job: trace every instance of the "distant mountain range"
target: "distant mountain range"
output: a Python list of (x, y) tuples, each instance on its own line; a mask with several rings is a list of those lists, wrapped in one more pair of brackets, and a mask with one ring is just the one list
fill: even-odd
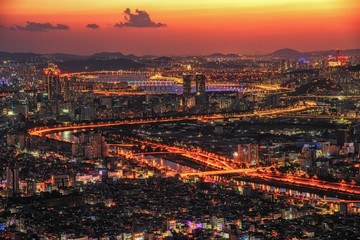
[[(88, 56), (72, 54), (60, 53), (47, 54), (27, 53), (18, 53), (0, 52), (0, 60), (4, 61), (5, 60), (25, 61), (29, 60), (42, 59), (50, 59), (62, 61), (88, 60), (90, 59), (101, 60), (117, 59), (121, 58), (126, 59), (135, 59), (138, 57), (134, 55), (133, 54), (127, 55), (125, 55), (119, 52), (109, 53), (111, 52), (104, 52), (96, 53), (92, 55)], [(147, 56), (149, 58), (154, 56)]]
[(120, 52), (99, 52), (101, 53), (96, 53), (92, 55), (88, 56), (79, 55), (69, 54), (60, 53), (50, 54), (44, 54), (50, 57), (54, 57), (60, 59), (64, 61), (80, 60), (95, 59), (99, 60), (112, 59), (117, 59), (121, 58), (130, 59), (134, 59), (138, 57), (132, 54), (128, 55), (125, 55)]
[(89, 59), (69, 61), (59, 62), (57, 64), (62, 71), (65, 72), (75, 72), (90, 71), (88, 72), (95, 71), (100, 71), (104, 70), (111, 71), (115, 71), (120, 69), (125, 70), (136, 70), (145, 65), (132, 61), (134, 60), (123, 58), (118, 58), (114, 59)]
[[(64, 62), (71, 61), (94, 60), (101, 60), (124, 59), (134, 60), (137, 59), (147, 59), (153, 58), (160, 59), (164, 60), (165, 59), (169, 60), (177, 57), (172, 57), (170, 58), (166, 56), (161, 57), (157, 57), (152, 55), (138, 56), (132, 54), (126, 55), (120, 52), (102, 52), (87, 56), (81, 55), (61, 53), (48, 54), (26, 53), (18, 53), (0, 52), (0, 60), (2, 61), (6, 60), (23, 61), (37, 61), (41, 60), (45, 61)], [(258, 56), (270, 56), (282, 58), (307, 58), (313, 56), (321, 56), (336, 55), (336, 50), (319, 51), (305, 52), (300, 52), (296, 50), (288, 48), (283, 48), (285, 49), (280, 49), (270, 54)], [(215, 53), (207, 55), (200, 57), (215, 58), (236, 58), (240, 56), (237, 54), (232, 54)], [(351, 55), (360, 56), (360, 49), (350, 49), (346, 50), (340, 50), (340, 55)]]
[(111, 58), (113, 59), (117, 58), (121, 58), (134, 59), (138, 57), (132, 54), (128, 55), (125, 55), (120, 52), (113, 52), (115, 53), (107, 52), (99, 52), (101, 53), (96, 53), (90, 56), (90, 58), (95, 59), (107, 59)]
[[(296, 50), (288, 48), (283, 48), (285, 49), (280, 49), (268, 55), (281, 58), (308, 58), (314, 56), (327, 56), (331, 55), (334, 56), (337, 54), (337, 50), (318, 51), (306, 52), (300, 52)], [(340, 50), (340, 55), (345, 55), (360, 56), (360, 49), (350, 49), (346, 50)]]
[(215, 53), (213, 54), (207, 55), (204, 57), (213, 58), (236, 58), (240, 56), (237, 54), (225, 54), (219, 53)]
[(271, 55), (276, 57), (285, 58), (294, 58), (301, 57), (305, 54), (296, 50), (288, 48), (283, 48), (285, 49), (280, 49), (270, 54)]
[(14, 53), (4, 52), (0, 52), (0, 59), (1, 61), (10, 60), (19, 61), (28, 59), (32, 59), (37, 58), (42, 56), (42, 54), (30, 53)]

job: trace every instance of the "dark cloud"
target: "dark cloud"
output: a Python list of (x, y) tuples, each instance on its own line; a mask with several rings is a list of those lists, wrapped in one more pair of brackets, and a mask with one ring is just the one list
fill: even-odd
[(92, 29), (99, 29), (99, 25), (98, 25), (94, 23), (95, 24), (87, 24), (87, 26), (85, 27)]
[(27, 31), (36, 32), (45, 32), (49, 30), (69, 30), (69, 26), (67, 25), (61, 24), (53, 25), (50, 23), (39, 23), (27, 21), (27, 22), (26, 26), (14, 25), (10, 27), (10, 30), (16, 31), (17, 30)]
[(150, 28), (165, 27), (166, 25), (167, 24), (160, 23), (156, 23), (151, 20), (149, 14), (145, 11), (140, 10), (136, 9), (134, 15), (128, 7), (124, 12), (125, 16), (125, 18), (123, 22), (117, 23), (113, 26), (118, 28), (127, 27), (131, 27), (146, 28)]

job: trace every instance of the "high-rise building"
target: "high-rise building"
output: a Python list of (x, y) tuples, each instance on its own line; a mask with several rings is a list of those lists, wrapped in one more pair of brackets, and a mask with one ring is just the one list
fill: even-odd
[(193, 98), (191, 93), (192, 89), (192, 82), (193, 76), (189, 74), (184, 74), (183, 77), (183, 96), (182, 103), (184, 108), (191, 108), (191, 107), (196, 104), (192, 104), (192, 100)]
[(337, 145), (341, 147), (344, 146), (345, 143), (347, 143), (351, 142), (351, 138), (350, 131), (349, 129), (339, 129), (337, 135)]
[(253, 165), (258, 163), (259, 161), (259, 148), (258, 144), (252, 144), (248, 143), (250, 144), (240, 144), (238, 145), (237, 160), (241, 163), (243, 163)]
[(26, 184), (26, 194), (30, 196), (36, 194), (36, 182), (34, 178), (28, 178)]
[(203, 75), (197, 74), (195, 78), (196, 80), (196, 107), (199, 108), (204, 108), (206, 105), (206, 100), (205, 87), (205, 83), (206, 77)]
[(101, 133), (97, 133), (92, 136), (92, 140), (89, 141), (85, 146), (85, 157), (92, 159), (99, 158), (104, 158), (106, 157), (108, 152), (107, 145), (105, 138)]
[(50, 100), (56, 100), (61, 94), (61, 84), (59, 74), (60, 76), (60, 71), (58, 67), (57, 66), (53, 64), (49, 64), (49, 67), (45, 69), (44, 68), (44, 72), (46, 77), (46, 84), (48, 96), (49, 101)]
[(47, 87), (48, 99), (50, 100), (54, 100), (58, 99), (58, 98), (61, 94), (61, 86), (60, 79), (59, 75), (56, 75), (50, 74), (48, 75), (47, 76)]
[(48, 100), (52, 99), (53, 97), (53, 90), (54, 92), (53, 87), (54, 89), (53, 80), (53, 76), (54, 75), (50, 74), (48, 75), (47, 76), (47, 86)]
[(183, 95), (187, 97), (191, 95), (191, 89), (192, 75), (186, 74), (184, 74), (183, 77)]
[(58, 74), (56, 74), (54, 75), (55, 91), (55, 97), (58, 98), (61, 94), (61, 85), (60, 78)]
[(197, 96), (204, 95), (205, 93), (205, 83), (206, 77), (203, 75), (197, 74), (196, 77), (196, 94)]
[(20, 179), (19, 178), (19, 168), (17, 163), (16, 163), (12, 165), (8, 165), (6, 169), (7, 174), (7, 178), (6, 187), (7, 189), (12, 191), (13, 194), (17, 194), (20, 192), (19, 183)]
[(79, 143), (74, 143), (72, 146), (72, 155), (75, 156), (82, 156), (90, 159), (103, 158), (107, 157), (108, 155), (108, 148), (106, 140), (105, 142), (105, 138), (100, 132), (98, 133), (91, 132), (89, 133), (83, 133), (81, 134), (79, 139)]
[(64, 82), (63, 87), (64, 85), (64, 101), (69, 101), (70, 97), (70, 81), (72, 80), (67, 79), (69, 78), (65, 76), (63, 80)]

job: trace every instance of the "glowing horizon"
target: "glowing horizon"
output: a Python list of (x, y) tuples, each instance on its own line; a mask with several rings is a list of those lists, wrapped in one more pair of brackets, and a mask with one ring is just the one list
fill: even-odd
[[(51, 53), (58, 52), (82, 54), (89, 54), (102, 51), (130, 53), (141, 55), (149, 54), (160, 55), (170, 55), (205, 54), (217, 52), (230, 53), (251, 53), (260, 52), (265, 53), (287, 47), (301, 51), (360, 48), (360, 35), (359, 31), (360, 21), (360, 4), (355, 0), (275, 0), (271, 1), (265, 0), (244, 1), (240, 0), (209, 1), (201, 0), (195, 2), (187, 0), (179, 1), (150, 1), (146, 0), (132, 1), (117, 1), (113, 0), (93, 1), (80, 0), (76, 1), (64, 0), (59, 2), (42, 0), (27, 1), (23, 0), (3, 0), (0, 16), (0, 50), (14, 52), (28, 52)], [(128, 7), (134, 15), (136, 9), (146, 12), (151, 20), (141, 27), (133, 27), (139, 22), (124, 23), (124, 12)], [(26, 27), (27, 21), (42, 24), (51, 23), (44, 32), (28, 30), (34, 29), (39, 26)], [(87, 28), (87, 24), (96, 24), (95, 28)], [(69, 30), (63, 29), (62, 25), (69, 26)], [(10, 31), (10, 27), (18, 31)], [(119, 24), (116, 29), (115, 24)]]

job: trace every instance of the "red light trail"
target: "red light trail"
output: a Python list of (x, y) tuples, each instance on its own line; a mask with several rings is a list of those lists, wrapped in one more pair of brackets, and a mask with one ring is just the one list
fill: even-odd
[[(185, 177), (193, 175), (203, 176), (231, 174), (245, 174), (250, 177), (266, 180), (272, 182), (285, 183), (289, 185), (304, 187), (311, 189), (321, 189), (321, 190), (338, 192), (342, 194), (349, 194), (349, 196), (360, 196), (360, 187), (349, 184), (327, 182), (319, 180), (285, 176), (278, 176), (265, 172), (269, 169), (261, 167), (259, 168), (239, 169), (238, 166), (229, 159), (216, 154), (196, 149), (189, 149), (158, 143), (154, 143), (147, 141), (135, 139), (130, 139), (135, 142), (138, 142), (143, 145), (147, 145), (155, 148), (159, 147), (166, 151), (161, 153), (176, 153), (202, 165), (219, 170), (196, 173), (186, 173), (181, 175)], [(36, 128), (28, 130), (30, 135), (36, 135), (42, 137), (49, 133), (73, 130), (77, 130), (97, 128), (120, 125), (129, 125), (153, 123), (174, 122), (189, 120), (195, 120), (206, 121), (216, 119), (225, 118), (221, 115), (205, 115), (203, 116), (190, 116), (174, 118), (170, 117), (169, 118), (151, 119), (129, 120), (101, 123), (96, 123), (62, 126), (58, 126), (43, 128)], [(311, 109), (317, 107), (313, 105), (306, 106), (300, 106), (284, 109), (275, 109), (253, 112), (255, 113), (233, 115), (232, 117), (252, 117), (257, 116), (259, 117), (271, 115), (288, 114)], [(146, 153), (140, 153), (136, 155), (148, 154)]]

